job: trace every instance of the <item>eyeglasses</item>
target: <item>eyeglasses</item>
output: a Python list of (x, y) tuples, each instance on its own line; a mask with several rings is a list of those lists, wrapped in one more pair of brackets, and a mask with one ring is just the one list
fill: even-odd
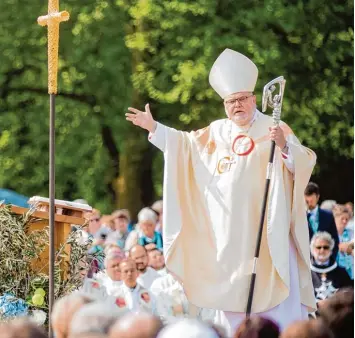
[(328, 246), (316, 246), (316, 249), (319, 250), (323, 248), (324, 250), (328, 250), (331, 248)]
[(252, 93), (252, 95), (240, 97), (240, 98), (230, 100), (225, 102), (225, 105), (230, 108), (230, 107), (234, 107), (237, 101), (238, 103), (238, 105), (244, 105), (246, 103), (247, 99), (255, 95), (253, 95)]

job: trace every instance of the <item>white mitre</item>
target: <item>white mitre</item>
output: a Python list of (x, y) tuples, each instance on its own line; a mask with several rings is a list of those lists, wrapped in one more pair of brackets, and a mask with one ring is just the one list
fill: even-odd
[(230, 49), (225, 49), (216, 60), (213, 65), (209, 75), (209, 82), (212, 87), (219, 95), (223, 99), (232, 94), (238, 92), (253, 92), (255, 87), (258, 76), (258, 70), (255, 64), (248, 58), (242, 54)]

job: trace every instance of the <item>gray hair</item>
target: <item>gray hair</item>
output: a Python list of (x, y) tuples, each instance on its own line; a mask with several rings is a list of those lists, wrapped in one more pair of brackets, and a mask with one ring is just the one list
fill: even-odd
[(118, 307), (108, 302), (95, 302), (88, 304), (84, 306), (74, 315), (70, 325), (69, 334), (72, 336), (87, 333), (96, 333), (107, 334), (110, 328), (114, 323), (122, 314)]
[(331, 235), (327, 232), (323, 231), (324, 232), (316, 232), (313, 236), (310, 245), (311, 253), (313, 252), (315, 245), (316, 240), (323, 240), (328, 242), (330, 247), (330, 251), (332, 251), (334, 247), (335, 243), (335, 242)]
[(148, 221), (153, 223), (156, 224), (158, 220), (158, 216), (157, 216), (156, 212), (151, 209), (146, 207), (141, 210), (140, 211), (138, 214), (138, 222), (143, 222)]
[(325, 210), (332, 211), (336, 205), (338, 203), (334, 200), (325, 200), (321, 203), (320, 208)]
[(109, 261), (113, 260), (114, 259), (119, 259), (121, 260), (125, 258), (124, 256), (124, 252), (123, 254), (121, 254), (114, 252), (115, 253), (109, 252), (106, 256), (104, 260), (104, 266), (107, 270), (107, 268)]

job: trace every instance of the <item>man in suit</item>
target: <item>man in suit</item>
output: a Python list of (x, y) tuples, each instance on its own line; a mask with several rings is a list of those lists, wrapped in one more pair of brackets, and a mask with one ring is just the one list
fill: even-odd
[(321, 209), (318, 205), (320, 194), (319, 186), (315, 183), (309, 182), (305, 190), (305, 200), (308, 207), (307, 215), (310, 238), (310, 241), (316, 232), (324, 231), (329, 233), (333, 238), (335, 243), (332, 255), (332, 258), (336, 259), (338, 252), (339, 238), (333, 214), (330, 211)]

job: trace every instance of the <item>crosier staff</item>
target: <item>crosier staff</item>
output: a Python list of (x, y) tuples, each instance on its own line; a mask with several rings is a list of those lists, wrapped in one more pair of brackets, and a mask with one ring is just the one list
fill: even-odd
[(54, 280), (55, 258), (54, 233), (55, 229), (54, 225), (55, 215), (55, 96), (57, 92), (58, 55), (59, 41), (59, 26), (61, 22), (69, 20), (69, 13), (66, 11), (59, 12), (59, 0), (48, 0), (48, 14), (44, 16), (40, 16), (37, 21), (39, 25), (48, 27), (48, 91), (50, 98), (50, 117), (49, 140), (49, 337), (52, 337), (51, 318), (51, 313), (54, 301)]
[[(275, 141), (272, 141), (271, 146), (269, 161), (267, 168), (266, 182), (262, 205), (261, 214), (254, 257), (252, 273), (251, 278), (248, 298), (246, 310), (246, 317), (250, 316), (252, 305), (253, 300), (256, 276), (256, 268), (260, 250), (263, 229), (266, 210), (269, 188), (274, 157), (275, 147)], [(283, 97), (285, 84), (286, 82), (282, 75), (270, 82), (266, 85), (264, 87), (262, 103), (262, 110), (264, 113), (267, 109), (267, 105), (273, 109), (273, 123), (276, 127), (279, 125), (281, 114), (282, 101)], [(279, 93), (273, 96), (273, 93), (276, 89), (276, 85), (279, 85)]]

